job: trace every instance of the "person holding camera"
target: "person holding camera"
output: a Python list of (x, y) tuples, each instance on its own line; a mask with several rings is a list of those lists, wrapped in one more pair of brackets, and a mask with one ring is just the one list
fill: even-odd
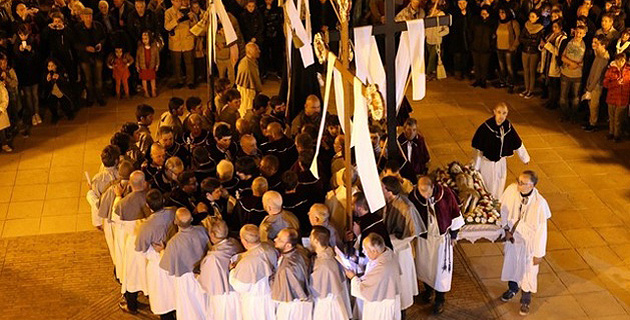
[(62, 109), (69, 120), (74, 119), (73, 102), (71, 92), (70, 94), (71, 86), (68, 76), (64, 71), (62, 65), (53, 58), (49, 58), (46, 63), (47, 72), (44, 78), (42, 88), (42, 96), (50, 110), (52, 117), (51, 121), (53, 125), (59, 121), (58, 109)]
[(181, 63), (183, 57), (186, 71), (185, 81), (190, 89), (194, 89), (194, 76), (193, 51), (195, 43), (195, 37), (189, 30), (198, 22), (197, 16), (191, 11), (189, 6), (190, 0), (172, 0), (172, 6), (165, 13), (164, 27), (169, 33), (169, 49), (171, 52), (173, 67), (173, 73), (175, 80), (174, 88), (179, 88), (183, 87)]

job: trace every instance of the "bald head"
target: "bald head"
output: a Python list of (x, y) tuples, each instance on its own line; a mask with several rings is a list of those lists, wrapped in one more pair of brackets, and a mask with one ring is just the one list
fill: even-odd
[(282, 125), (280, 123), (276, 122), (273, 122), (267, 125), (267, 137), (274, 141), (279, 139), (283, 137), (284, 136), (283, 129)]
[(260, 243), (260, 238), (259, 229), (256, 225), (250, 224), (245, 224), (240, 230), (239, 235), (244, 246), (247, 248), (254, 246)]
[(190, 211), (186, 208), (181, 208), (177, 209), (176, 214), (176, 224), (181, 228), (187, 228), (191, 226), (192, 220), (192, 215)]
[(266, 212), (271, 215), (280, 213), (282, 209), (283, 200), (281, 194), (275, 191), (267, 191), (263, 196), (263, 206)]
[(165, 149), (161, 144), (156, 142), (151, 145), (151, 149), (150, 151), (153, 164), (159, 167), (163, 166), (165, 161), (165, 156), (166, 154)]
[(257, 147), (257, 143), (256, 139), (253, 135), (249, 134), (246, 134), (241, 136), (240, 140), (240, 144), (241, 148), (245, 154), (250, 155), (254, 155), (256, 152)]
[(253, 195), (257, 197), (262, 197), (268, 190), (268, 181), (263, 177), (256, 177), (252, 182), (252, 187), (251, 187)]
[(315, 226), (316, 225), (321, 225), (327, 223), (330, 216), (329, 210), (327, 206), (323, 204), (319, 203), (317, 203), (312, 205), (308, 213), (309, 218), (311, 225)]
[(215, 244), (228, 237), (228, 227), (225, 221), (219, 218), (214, 217), (210, 217), (210, 222), (208, 226), (208, 233), (210, 237), (213, 244)]
[(433, 182), (431, 178), (427, 176), (423, 176), (418, 179), (417, 186), (418, 190), (420, 193), (424, 198), (428, 198), (432, 196), (433, 192)]
[(135, 170), (137, 171), (132, 172), (129, 179), (130, 184), (133, 191), (140, 191), (144, 190), (146, 186), (145, 177), (144, 173), (139, 170)]
[(233, 163), (228, 160), (221, 160), (218, 164), (216, 168), (217, 172), (217, 178), (221, 181), (223, 182), (228, 181), (233, 178), (234, 172), (234, 167)]

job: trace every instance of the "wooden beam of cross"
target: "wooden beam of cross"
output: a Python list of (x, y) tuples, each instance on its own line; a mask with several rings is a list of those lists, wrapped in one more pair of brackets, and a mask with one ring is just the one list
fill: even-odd
[[(394, 1), (385, 1), (385, 23), (381, 25), (374, 25), (372, 35), (383, 35), (385, 39), (385, 72), (387, 80), (386, 83), (387, 129), (388, 141), (387, 145), (388, 155), (392, 158), (396, 158), (398, 154), (396, 126), (397, 109), (395, 76), (396, 72), (395, 68), (396, 52), (395, 40), (398, 33), (407, 30), (407, 26), (405, 22), (397, 22), (394, 20), (395, 14)], [(444, 15), (444, 16), (424, 18), (424, 24), (425, 28), (440, 26), (450, 26), (452, 19), (450, 15)], [(330, 31), (329, 38), (330, 41), (339, 41), (350, 37), (350, 34), (344, 34), (344, 32), (348, 32), (348, 28), (342, 28), (342, 32)], [(350, 49), (342, 46), (342, 50), (348, 50)]]

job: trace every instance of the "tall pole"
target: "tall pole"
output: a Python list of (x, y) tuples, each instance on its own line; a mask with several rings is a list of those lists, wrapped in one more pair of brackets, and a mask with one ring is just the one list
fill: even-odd
[[(351, 123), (350, 118), (352, 113), (350, 94), (352, 91), (352, 85), (349, 83), (344, 81), (344, 117), (343, 121), (344, 133), (344, 153), (345, 177), (343, 177), (346, 188), (346, 208), (347, 226), (352, 230), (353, 217), (352, 198), (352, 176), (351, 147)], [(350, 10), (346, 11), (342, 10), (337, 11), (344, 16), (340, 16), (341, 28), (341, 39), (340, 54), (342, 64), (346, 70), (349, 70), (350, 65), (349, 56), (350, 47), (349, 34), (349, 18), (348, 14)]]
[[(395, 61), (396, 57), (395, 48), (395, 38), (394, 34), (387, 34), (385, 38), (385, 74), (387, 75), (386, 84), (387, 99), (386, 103), (387, 115), (387, 130), (388, 142), (387, 146), (388, 154), (388, 159), (398, 159), (397, 140), (397, 136), (396, 127), (397, 123), (396, 86), (395, 77), (396, 79)], [(386, 0), (384, 8), (385, 10), (385, 24), (387, 30), (394, 30), (395, 24), (394, 17), (395, 13), (394, 0)]]

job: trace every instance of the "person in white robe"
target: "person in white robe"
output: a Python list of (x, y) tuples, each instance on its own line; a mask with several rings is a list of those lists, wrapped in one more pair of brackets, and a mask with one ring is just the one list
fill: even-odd
[(281, 253), (278, 263), (278, 267), (273, 279), (271, 286), (271, 292), (272, 300), (277, 304), (276, 317), (277, 320), (291, 320), (295, 319), (306, 320), (312, 320), (313, 303), (310, 297), (308, 281), (309, 283), (310, 269), (309, 271), (310, 258), (305, 257), (297, 248), (300, 237), (297, 229), (291, 228), (285, 228), (280, 231), (274, 241), (275, 248)]
[(118, 166), (118, 175), (119, 179), (112, 181), (101, 196), (99, 200), (98, 214), (103, 222), (103, 230), (106, 243), (108, 247), (111, 258), (114, 265), (114, 272), (117, 279), (119, 279), (122, 272), (121, 268), (122, 254), (121, 249), (117, 244), (114, 237), (114, 228), (115, 226), (113, 213), (114, 203), (117, 197), (115, 190), (119, 188), (123, 189), (123, 197), (132, 191), (128, 184), (129, 178), (134, 169), (133, 164), (128, 161), (122, 161)]
[(124, 190), (121, 186), (115, 186), (116, 199), (114, 203), (113, 215), (116, 222), (115, 227), (115, 238), (117, 246), (119, 246), (122, 254), (120, 282), (121, 282), (121, 293), (125, 299), (118, 304), (123, 311), (131, 313), (137, 313), (138, 306), (137, 297), (139, 292), (147, 293), (146, 286), (146, 267), (147, 261), (144, 254), (135, 250), (135, 245), (139, 227), (147, 215), (148, 209), (146, 206), (146, 183), (143, 171), (135, 171), (130, 175), (129, 182), (132, 192), (122, 197)]
[(168, 272), (159, 267), (160, 260), (164, 251), (156, 252), (156, 248), (161, 249), (176, 231), (174, 223), (175, 213), (175, 208), (171, 207), (164, 207), (164, 199), (160, 191), (156, 189), (152, 189), (147, 194), (147, 206), (151, 211), (151, 215), (140, 226), (136, 240), (135, 247), (136, 251), (144, 254), (147, 260), (146, 269), (146, 287), (149, 298), (150, 308), (153, 314), (159, 315), (162, 320), (175, 320), (175, 291), (174, 278), (169, 276)]
[(404, 194), (402, 185), (399, 179), (393, 176), (387, 176), (382, 179), (383, 190), (386, 203), (386, 208), (383, 214), (383, 220), (389, 234), (402, 271), (401, 276), (401, 305), (403, 310), (412, 306), (414, 302), (414, 297), (419, 293), (415, 262), (411, 245), (416, 243), (414, 239), (420, 235), (426, 233), (426, 227), (415, 207)]
[(344, 320), (351, 318), (351, 313), (350, 302), (346, 280), (341, 266), (335, 258), (335, 253), (332, 246), (329, 244), (331, 236), (330, 230), (322, 226), (313, 225), (310, 237), (311, 246), (316, 255), (310, 277), (310, 291), (314, 299), (313, 319)]
[(370, 261), (367, 266), (365, 274), (361, 277), (349, 270), (345, 270), (346, 275), (351, 281), (351, 295), (361, 300), (362, 307), (359, 311), (361, 320), (380, 320), (384, 319), (401, 320), (400, 285), (400, 274), (401, 270), (394, 252), (385, 246), (384, 239), (379, 235), (375, 233), (371, 233), (363, 239), (363, 248)]
[(425, 291), (421, 294), (423, 302), (430, 303), (435, 291), (435, 299), (433, 310), (433, 314), (440, 314), (444, 311), (445, 295), (451, 288), (453, 272), (453, 249), (459, 230), (464, 224), (464, 220), (461, 214), (457, 198), (452, 190), (434, 182), (428, 176), (423, 176), (418, 179), (417, 186), (409, 196), (409, 200), (413, 203), (420, 215), (422, 221), (427, 227), (427, 231), (418, 238), (416, 250), (416, 268), (418, 279), (424, 283)]
[(502, 301), (506, 302), (510, 300), (518, 293), (519, 289), (522, 291), (520, 312), (521, 316), (529, 314), (532, 293), (537, 293), (537, 275), (539, 271), (539, 265), (546, 253), (547, 233), (547, 220), (552, 216), (547, 202), (536, 188), (538, 178), (535, 172), (527, 170), (520, 174), (517, 183), (512, 184), (506, 189), (501, 198), (501, 224), (505, 231), (504, 259), (501, 280), (508, 282), (508, 289), (501, 297)]
[(198, 279), (207, 296), (207, 310), (206, 319), (219, 320), (242, 320), (241, 308), (238, 294), (229, 283), (229, 275), (231, 259), (234, 255), (243, 252), (243, 247), (236, 239), (228, 237), (228, 228), (226, 222), (218, 217), (208, 217), (208, 232), (212, 246), (205, 257), (202, 261), (200, 267), (200, 274)]
[(170, 239), (165, 248), (160, 262), (159, 267), (167, 271), (170, 276), (174, 277), (175, 291), (175, 307), (178, 320), (201, 320), (205, 319), (206, 313), (206, 294), (193, 273), (193, 269), (201, 260), (205, 256), (209, 240), (205, 227), (192, 225), (193, 218), (191, 212), (185, 208), (179, 208), (176, 212), (176, 223), (179, 229), (178, 233)]
[(292, 213), (283, 209), (283, 200), (281, 194), (275, 191), (266, 191), (262, 198), (263, 206), (268, 215), (261, 222), (260, 227), (261, 241), (265, 242), (274, 240), (278, 233), (285, 228), (293, 228), (299, 230), (299, 219)]
[(510, 122), (507, 118), (508, 112), (508, 105), (505, 103), (499, 103), (493, 110), (494, 116), (485, 121), (477, 130), (472, 140), (473, 154), (473, 167), (480, 172), (487, 191), (491, 193), (496, 199), (500, 198), (505, 187), (507, 172), (507, 167), (506, 158), (512, 156), (515, 152), (524, 164), (528, 164), (531, 159), (520, 137)]
[(241, 242), (247, 251), (236, 257), (235, 266), (230, 272), (229, 277), (229, 283), (239, 295), (241, 303), (241, 313), (244, 320), (275, 320), (275, 305), (271, 298), (270, 279), (275, 270), (277, 262), (277, 251), (267, 243), (261, 243), (259, 230), (257, 226), (250, 224), (245, 224), (240, 231), (240, 236)]
[(330, 213), (330, 220), (333, 226), (337, 228), (337, 234), (345, 234), (346, 231), (350, 229), (349, 218), (346, 212), (346, 197), (345, 176), (346, 172), (352, 172), (351, 182), (352, 180), (352, 193), (353, 195), (360, 190), (356, 186), (358, 178), (354, 170), (347, 170), (344, 168), (335, 173), (335, 179), (337, 187), (327, 193), (325, 201), (326, 206), (329, 208)]
[(86, 199), (90, 207), (93, 226), (100, 230), (103, 230), (103, 220), (99, 215), (99, 203), (101, 195), (106, 191), (112, 181), (118, 179), (118, 166), (120, 154), (120, 151), (118, 147), (113, 145), (108, 145), (102, 150), (101, 155), (102, 166), (97, 174), (96, 173), (88, 183), (89, 190), (86, 194)]
[(312, 226), (321, 226), (325, 228), (329, 231), (330, 235), (329, 237), (330, 241), (329, 245), (332, 247), (337, 247), (341, 249), (344, 244), (341, 238), (337, 232), (337, 228), (333, 226), (330, 220), (330, 215), (328, 207), (325, 205), (320, 203), (316, 203), (311, 206), (308, 213), (309, 221)]

